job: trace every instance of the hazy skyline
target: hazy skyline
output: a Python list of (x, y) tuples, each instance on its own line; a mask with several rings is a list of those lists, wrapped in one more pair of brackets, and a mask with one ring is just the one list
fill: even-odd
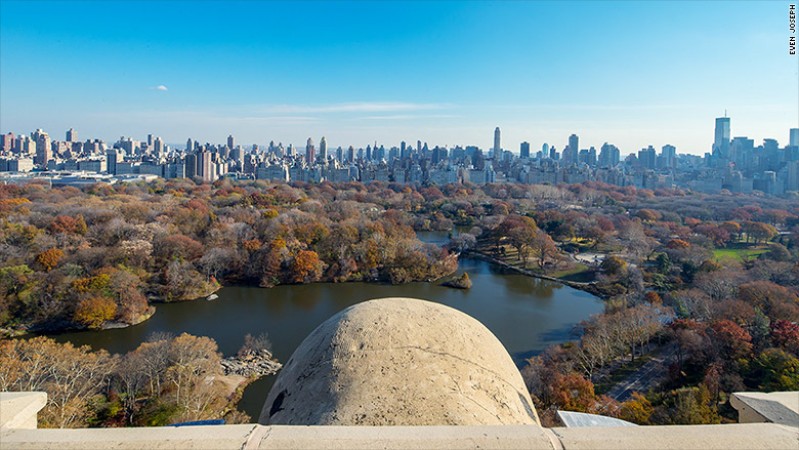
[(580, 136), (581, 147), (599, 146), (607, 140), (628, 154), (647, 146), (675, 145), (680, 153), (704, 154), (712, 149), (714, 120), (726, 111), (732, 119), (732, 136), (746, 135), (759, 143), (766, 137), (787, 144), (788, 130), (799, 123), (799, 60), (787, 52), (789, 2), (564, 2), (327, 3), (227, 2), (21, 2), (0, 0), (0, 132), (29, 132), (41, 126), (58, 140), (72, 126), (81, 138), (98, 137), (112, 141), (123, 135), (141, 139), (149, 133), (162, 136), (166, 142), (179, 143), (191, 137), (202, 142), (222, 142), (232, 133), (240, 144), (279, 142), (302, 145), (308, 137), (326, 136), (330, 147), (423, 140), (432, 145), (475, 145), (491, 149), (495, 126), (502, 128), (502, 147), (518, 153), (520, 141), (529, 141), (534, 153), (545, 142), (562, 150), (572, 132)]

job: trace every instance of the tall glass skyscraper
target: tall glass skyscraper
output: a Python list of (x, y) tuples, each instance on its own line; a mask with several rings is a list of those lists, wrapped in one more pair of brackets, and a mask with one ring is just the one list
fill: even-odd
[(713, 149), (713, 155), (725, 158), (729, 158), (730, 140), (730, 118), (726, 117), (716, 118), (715, 127), (715, 135)]
[(494, 139), (493, 158), (495, 159), (499, 159), (500, 154), (501, 150), (500, 128), (496, 127), (494, 134)]

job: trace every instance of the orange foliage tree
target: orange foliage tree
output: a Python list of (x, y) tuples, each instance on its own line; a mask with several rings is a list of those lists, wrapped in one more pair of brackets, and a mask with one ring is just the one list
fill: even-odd
[(36, 257), (36, 262), (40, 264), (47, 271), (49, 271), (56, 267), (64, 255), (63, 251), (57, 248), (51, 248), (40, 253)]
[(91, 329), (99, 329), (103, 323), (114, 318), (116, 313), (117, 307), (116, 303), (111, 299), (104, 297), (90, 297), (81, 301), (75, 311), (73, 319)]
[(323, 264), (320, 260), (316, 252), (309, 250), (301, 250), (294, 258), (291, 265), (291, 280), (297, 283), (310, 282), (318, 281), (322, 274), (323, 268)]

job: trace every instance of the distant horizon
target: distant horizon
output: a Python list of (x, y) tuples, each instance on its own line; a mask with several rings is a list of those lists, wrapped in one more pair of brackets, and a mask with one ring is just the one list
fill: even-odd
[(768, 137), (786, 145), (789, 129), (799, 125), (799, 61), (788, 53), (788, 3), (784, 2), (434, 2), (220, 2), (210, 1), (56, 2), (0, 0), (0, 132), (28, 133), (40, 127), (59, 140), (71, 126), (82, 136), (113, 142), (122, 135), (140, 139), (150, 133), (175, 144), (190, 138), (203, 142), (223, 142), (230, 133), (241, 143), (264, 145), (271, 140), (303, 147), (308, 135), (316, 141), (326, 135), (331, 148), (422, 140), (433, 146), (475, 145), (486, 150), (493, 146), (493, 127), (501, 127), (503, 147), (518, 154), (520, 142), (527, 141), (535, 153), (544, 142), (563, 150), (571, 133), (579, 135), (581, 149), (611, 143), (628, 155), (648, 146), (674, 145), (679, 153), (701, 155), (711, 151), (715, 117), (732, 117), (731, 136), (746, 136), (758, 143)]
[[(336, 149), (340, 146), (345, 150), (351, 145), (356, 149), (371, 146), (376, 142), (386, 148), (399, 147), (402, 141), (396, 141), (370, 140), (363, 144), (348, 143), (342, 144), (332, 143), (326, 135), (306, 137), (301, 143), (285, 142), (278, 139), (269, 138), (255, 142), (243, 141), (237, 136), (230, 133), (217, 139), (198, 139), (192, 136), (188, 136), (183, 140), (167, 139), (162, 136), (151, 133), (138, 134), (123, 134), (117, 137), (110, 138), (101, 136), (84, 136), (79, 128), (72, 126), (81, 142), (87, 139), (99, 139), (106, 143), (112, 145), (123, 137), (146, 142), (148, 134), (153, 134), (153, 138), (160, 136), (165, 144), (179, 150), (184, 148), (189, 138), (202, 144), (222, 145), (226, 144), (227, 137), (233, 135), (236, 144), (246, 149), (251, 148), (253, 144), (263, 147), (268, 147), (270, 140), (287, 148), (289, 144), (299, 149), (304, 149), (308, 138), (312, 139), (317, 146), (322, 137), (326, 138), (328, 149)], [(639, 150), (647, 148), (651, 144), (659, 153), (664, 145), (674, 145), (669, 142), (658, 144), (651, 143), (643, 145), (638, 148), (629, 150), (620, 147), (611, 140), (607, 140), (600, 143), (585, 143), (581, 134), (574, 132), (580, 139), (580, 149), (589, 149), (593, 147), (598, 151), (605, 142), (617, 146), (622, 155), (636, 154)], [(537, 146), (535, 142), (527, 141), (520, 141), (510, 148), (506, 146), (505, 139), (502, 139), (502, 149), (518, 155), (520, 151), (519, 147), (522, 142), (529, 142), (531, 155), (541, 151), (543, 144), (548, 144), (550, 148), (554, 146), (559, 153), (568, 145), (568, 135), (560, 146), (555, 142), (542, 141)], [(789, 128), (784, 139), (774, 136), (765, 136), (759, 139), (746, 134), (737, 135), (731, 132), (731, 138), (744, 137), (753, 140), (756, 147), (762, 144), (765, 139), (776, 139), (781, 148), (789, 145)], [(452, 144), (428, 142), (422, 139), (422, 144), (427, 143), (431, 149), (437, 146), (447, 148), (476, 146), (485, 151), (491, 149), (494, 145), (485, 146), (472, 143), (458, 143)], [(68, 128), (62, 132), (63, 138), (51, 130), (40, 126), (24, 132), (27, 136), (39, 128), (46, 132), (54, 140), (64, 141)], [(695, 152), (685, 151), (676, 146), (677, 154), (686, 154), (700, 156), (711, 152), (712, 140), (712, 128), (710, 129), (711, 140), (706, 151), (702, 152)], [(415, 148), (418, 139), (404, 139), (406, 144)], [(0, 129), (0, 134), (14, 133), (15, 137), (19, 135), (17, 131)], [(735, 120), (728, 115), (730, 118), (733, 125)], [(490, 131), (493, 137), (493, 127)]]

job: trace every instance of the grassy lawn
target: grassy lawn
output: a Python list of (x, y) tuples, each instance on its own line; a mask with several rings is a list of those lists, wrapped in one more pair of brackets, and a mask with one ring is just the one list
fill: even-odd
[(584, 264), (578, 263), (571, 268), (550, 273), (549, 275), (556, 278), (572, 281), (591, 281), (593, 278), (593, 270)]
[(739, 262), (750, 259), (755, 258), (761, 254), (767, 252), (768, 248), (764, 246), (754, 246), (750, 247), (730, 248), (717, 249), (713, 250), (714, 258), (720, 263), (724, 263)]

